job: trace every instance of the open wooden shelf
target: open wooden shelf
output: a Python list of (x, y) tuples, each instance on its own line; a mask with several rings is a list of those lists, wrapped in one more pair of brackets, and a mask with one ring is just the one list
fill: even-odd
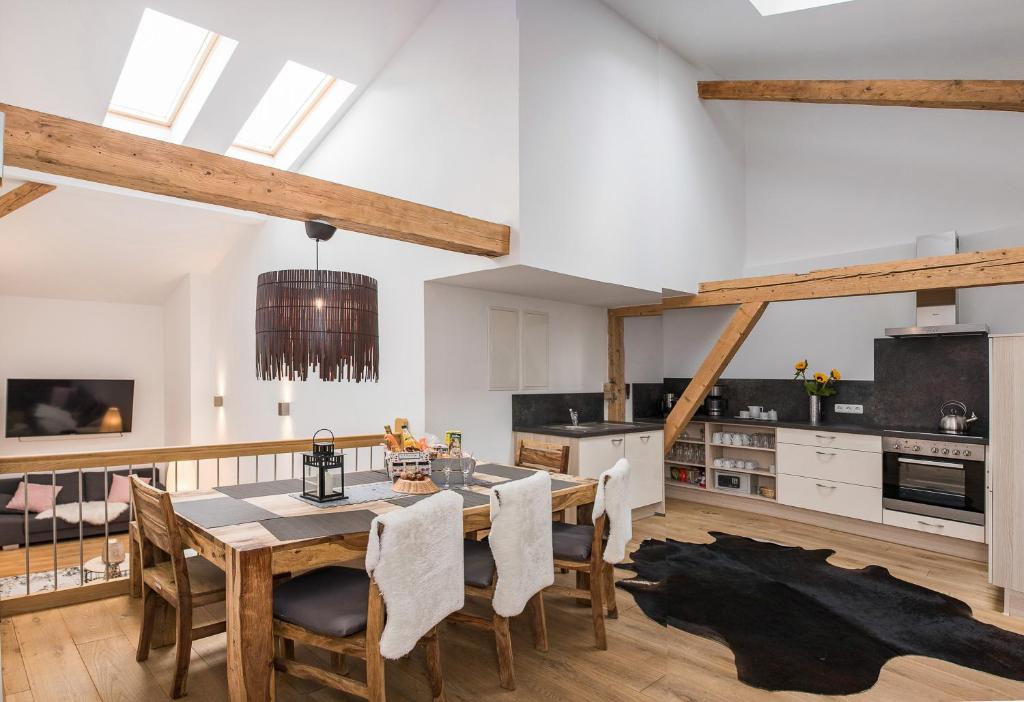
[(692, 468), (706, 469), (706, 465), (702, 463), (691, 463), (675, 460), (669, 459), (665, 459), (664, 462), (668, 465), (691, 467)]
[(693, 484), (668, 478), (665, 482), (666, 486), (682, 487), (683, 488), (703, 491), (708, 492), (708, 488)]
[(724, 448), (748, 450), (776, 453), (776, 448), (770, 448), (729, 444), (711, 443), (710, 446)]
[(776, 478), (776, 473), (766, 470), (739, 468), (731, 468), (711, 466), (710, 470), (740, 473), (763, 476), (772, 478)]

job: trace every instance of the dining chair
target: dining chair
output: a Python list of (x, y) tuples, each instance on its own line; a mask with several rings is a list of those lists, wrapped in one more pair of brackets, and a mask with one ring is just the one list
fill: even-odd
[(225, 632), (225, 621), (220, 621), (192, 628), (193, 608), (225, 600), (225, 580), (223, 571), (200, 556), (186, 558), (169, 493), (149, 486), (132, 475), (131, 490), (136, 517), (136, 525), (141, 551), (143, 619), (138, 641), (137, 662), (145, 661), (149, 656), (158, 607), (170, 607), (175, 610), (176, 628), (176, 663), (171, 697), (178, 698), (186, 694), (192, 641)]
[(551, 480), (547, 472), (538, 472), (535, 476), (494, 486), (491, 491), (491, 527), (489, 535), (485, 541), (464, 540), (465, 596), (487, 600), (492, 616), (481, 616), (461, 611), (448, 616), (448, 621), (494, 632), (497, 654), (499, 680), (502, 688), (513, 691), (516, 686), (510, 624), (510, 619), (528, 610), (536, 649), (543, 652), (549, 649), (543, 593), (554, 581), (551, 533)]
[[(438, 625), (449, 614), (464, 605), (462, 545), (463, 498), (452, 490), (429, 497), (411, 506), (376, 517), (371, 524), (365, 569), (331, 566), (307, 572), (273, 588), (273, 629), (276, 651), (274, 665), (278, 671), (376, 702), (386, 702), (385, 661), (404, 657), (419, 643), (425, 647), (427, 677), (434, 702), (446, 700), (441, 663)], [(294, 642), (330, 651), (333, 671), (294, 660)], [(351, 655), (366, 660), (366, 683), (344, 673), (345, 656)]]
[[(515, 465), (520, 467), (544, 469), (552, 473), (563, 474), (568, 474), (570, 454), (570, 449), (569, 445), (563, 445), (540, 442), (531, 442), (521, 439), (517, 447)], [(552, 516), (557, 521), (565, 522), (565, 511), (563, 510)]]
[(547, 591), (568, 595), (582, 601), (590, 601), (596, 645), (599, 649), (606, 650), (605, 609), (609, 619), (616, 619), (618, 615), (614, 581), (614, 565), (623, 560), (625, 548), (631, 538), (632, 528), (629, 498), (629, 462), (621, 458), (613, 468), (603, 472), (599, 478), (592, 525), (581, 525), (553, 522), (553, 536), (554, 567), (577, 573), (577, 583), (575, 588), (552, 586)]

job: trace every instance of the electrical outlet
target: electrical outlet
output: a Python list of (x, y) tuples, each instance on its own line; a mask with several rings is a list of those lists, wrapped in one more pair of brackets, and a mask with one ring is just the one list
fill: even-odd
[(855, 414), (864, 414), (864, 409), (862, 404), (835, 404), (834, 409), (835, 413)]

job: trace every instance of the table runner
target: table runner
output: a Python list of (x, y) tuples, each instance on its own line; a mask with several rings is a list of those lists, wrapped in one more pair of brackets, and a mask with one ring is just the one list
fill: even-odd
[(366, 532), (376, 514), (368, 510), (353, 511), (290, 517), (279, 517), (258, 522), (279, 540), (286, 541), (325, 536), (332, 536)]

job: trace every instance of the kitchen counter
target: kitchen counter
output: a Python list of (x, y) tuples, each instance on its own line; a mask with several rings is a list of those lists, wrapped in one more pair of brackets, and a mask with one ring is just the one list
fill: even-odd
[[(747, 426), (761, 426), (771, 428), (786, 428), (828, 431), (839, 433), (884, 436), (896, 436), (904, 438), (941, 441), (955, 441), (968, 444), (981, 445), (989, 444), (986, 437), (975, 435), (945, 435), (937, 433), (908, 429), (884, 429), (879, 427), (828, 421), (815, 425), (805, 421), (793, 421), (781, 420), (775, 421), (750, 419), (731, 417), (714, 417), (702, 414), (693, 416), (692, 422), (706, 422)], [(665, 418), (650, 417), (637, 420), (643, 423), (664, 425)]]
[(585, 438), (624, 434), (637, 433), (647, 431), (661, 430), (664, 424), (664, 419), (656, 421), (616, 422), (584, 422), (577, 428), (568, 428), (569, 424), (552, 424), (536, 426), (514, 426), (512, 431), (517, 432), (573, 438)]

